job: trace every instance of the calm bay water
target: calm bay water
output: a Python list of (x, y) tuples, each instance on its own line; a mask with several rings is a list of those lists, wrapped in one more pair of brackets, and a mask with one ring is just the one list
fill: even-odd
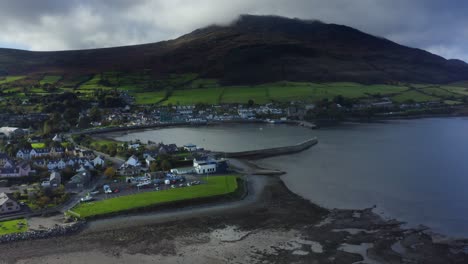
[(120, 140), (128, 140), (137, 139), (179, 144), (193, 143), (205, 149), (235, 151), (281, 146), (298, 143), (313, 136), (318, 136), (319, 144), (304, 152), (292, 155), (275, 157), (259, 161), (265, 166), (281, 169), (288, 173), (282, 178), (291, 190), (313, 202), (329, 208), (366, 208), (377, 205), (376, 211), (390, 217), (407, 222), (411, 225), (424, 224), (441, 233), (459, 237), (468, 237), (468, 118), (446, 118), (392, 121), (382, 124), (352, 124), (317, 130), (281, 125), (237, 125), (191, 128), (175, 128), (136, 132), (115, 137)]

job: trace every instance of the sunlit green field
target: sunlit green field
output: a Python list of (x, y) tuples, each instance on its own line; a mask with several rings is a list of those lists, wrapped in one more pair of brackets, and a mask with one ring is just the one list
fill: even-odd
[(45, 75), (41, 81), (40, 80), (40, 85), (49, 84), (54, 84), (59, 81), (62, 77), (63, 76), (51, 75), (46, 75), (46, 77)]
[(26, 232), (28, 229), (27, 221), (24, 219), (16, 219), (18, 220), (14, 220), (4, 221), (0, 222), (0, 235), (3, 235), (15, 233), (19, 233)]
[(399, 103), (402, 103), (409, 100), (412, 100), (416, 102), (420, 102), (435, 101), (440, 99), (437, 97), (432, 96), (424, 94), (415, 90), (411, 90), (397, 95), (391, 98), (395, 101)]
[(143, 192), (137, 194), (108, 199), (95, 202), (81, 203), (72, 209), (72, 214), (84, 218), (118, 212), (165, 203), (200, 198), (215, 196), (227, 194), (235, 192), (237, 188), (236, 175), (228, 175), (226, 176), (212, 176), (204, 179), (207, 183), (194, 186), (180, 188), (170, 189), (162, 191)]
[(192, 105), (200, 102), (210, 104), (218, 104), (221, 95), (224, 88), (202, 88), (200, 89), (176, 90), (172, 92), (172, 95), (163, 103), (167, 105), (170, 103), (174, 105)]
[(339, 95), (350, 98), (365, 98), (373, 95), (394, 96), (404, 92), (410, 88), (403, 86), (381, 85), (365, 85), (353, 83), (326, 83), (322, 84), (302, 82), (279, 82), (248, 86), (215, 86), (210, 88), (175, 90), (169, 98), (163, 104), (180, 104), (182, 105), (200, 103), (214, 104), (225, 103), (247, 103), (250, 99), (259, 104), (263, 104), (271, 102), (286, 102), (298, 100), (310, 102), (314, 102), (323, 99), (331, 99)]
[(165, 97), (166, 93), (167, 92), (161, 91), (157, 92), (148, 92), (132, 93), (133, 97), (134, 95), (135, 101), (136, 103), (141, 105), (150, 104), (154, 104), (159, 102)]
[(7, 76), (3, 78), (0, 78), (0, 84), (2, 84), (12, 82), (23, 79), (27, 76)]

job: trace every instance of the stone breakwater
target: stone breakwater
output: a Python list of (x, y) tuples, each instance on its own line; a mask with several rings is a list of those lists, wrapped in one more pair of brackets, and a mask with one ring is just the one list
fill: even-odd
[(32, 230), (22, 233), (17, 233), (0, 236), (0, 244), (12, 242), (17, 241), (37, 239), (44, 239), (53, 237), (60, 236), (70, 235), (76, 233), (84, 228), (86, 224), (83, 220), (66, 226), (60, 226), (58, 225), (52, 228), (44, 230)]
[(231, 158), (252, 159), (259, 159), (266, 158), (274, 156), (285, 155), (300, 152), (305, 150), (317, 144), (318, 143), (318, 139), (314, 137), (301, 143), (294, 145), (288, 146), (263, 149), (247, 151), (235, 152), (218, 152), (216, 153), (226, 158)]

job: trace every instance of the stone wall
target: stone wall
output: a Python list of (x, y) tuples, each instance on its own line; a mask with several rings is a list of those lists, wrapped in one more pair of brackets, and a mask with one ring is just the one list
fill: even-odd
[(270, 157), (275, 156), (283, 155), (300, 152), (305, 150), (309, 148), (318, 143), (317, 138), (312, 138), (296, 145), (281, 147), (272, 148), (256, 150), (249, 151), (233, 152), (218, 152), (216, 153), (226, 158), (241, 158), (258, 159)]

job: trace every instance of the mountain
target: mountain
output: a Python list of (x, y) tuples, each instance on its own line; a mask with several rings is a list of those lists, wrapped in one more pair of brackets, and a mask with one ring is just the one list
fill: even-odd
[(244, 15), (228, 26), (215, 25), (194, 31), (177, 39), (149, 44), (100, 49), (50, 52), (36, 52), (7, 49), (0, 49), (0, 75), (47, 73), (74, 74), (93, 73), (104, 71), (138, 71), (150, 69), (154, 75), (165, 75), (169, 73), (197, 73), (204, 77), (217, 78), (227, 84), (247, 84), (269, 82), (281, 80), (302, 81), (354, 81), (364, 83), (380, 83), (396, 81), (418, 83), (446, 83), (468, 79), (468, 64), (459, 60), (448, 60), (423, 50), (406, 47), (385, 39), (367, 34), (347, 26), (273, 16), (260, 16)]

